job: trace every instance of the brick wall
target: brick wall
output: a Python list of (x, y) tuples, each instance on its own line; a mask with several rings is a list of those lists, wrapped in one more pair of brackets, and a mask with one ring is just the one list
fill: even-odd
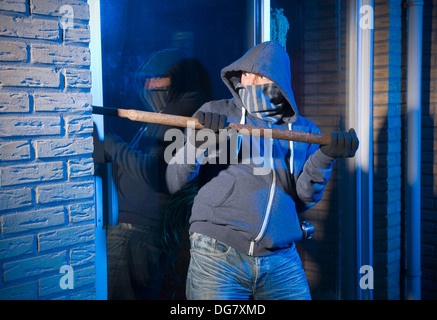
[[(95, 258), (94, 187), (93, 179), (91, 97), (90, 93), (89, 10), (86, 0), (1, 0), (0, 5), (0, 220), (1, 224), (0, 245), (0, 299), (95, 299)], [(64, 264), (72, 267), (75, 288), (62, 289), (60, 283), (61, 277), (69, 274), (59, 273)], [(75, 16), (70, 25), (61, 25), (66, 13), (60, 8), (66, 4)]]
[[(345, 35), (340, 33), (339, 24), (341, 18), (338, 14), (339, 7), (336, 1), (323, 1), (316, 0), (302, 2), (303, 22), (303, 37), (302, 46), (295, 55), (292, 68), (301, 63), (298, 81), (294, 82), (295, 90), (301, 92), (299, 108), (301, 114), (314, 122), (321, 130), (323, 134), (328, 134), (332, 131), (337, 131), (344, 125), (345, 105), (346, 100), (345, 89), (344, 56), (346, 48), (341, 46), (341, 42), (345, 40)], [(339, 178), (339, 168), (343, 165), (343, 160), (336, 163), (322, 200), (305, 215), (304, 219), (311, 222), (315, 228), (315, 234), (312, 240), (302, 242), (298, 247), (311, 291), (313, 299), (340, 299), (340, 220), (342, 209), (339, 200), (338, 184)]]
[(401, 299), (401, 164), (401, 83), (402, 79), (401, 64), (402, 56), (401, 33), (401, 0), (376, 0), (374, 11), (374, 73), (373, 94), (374, 116), (373, 120), (374, 150), (374, 210), (373, 214), (374, 228), (374, 248), (374, 299)]

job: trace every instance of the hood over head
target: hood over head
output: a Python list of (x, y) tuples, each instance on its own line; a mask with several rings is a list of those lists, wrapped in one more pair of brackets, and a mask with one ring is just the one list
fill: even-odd
[(258, 74), (272, 80), (278, 86), (289, 105), (283, 119), (286, 122), (293, 122), (297, 119), (298, 111), (291, 86), (291, 74), (289, 57), (285, 49), (279, 43), (272, 41), (268, 41), (251, 48), (246, 54), (239, 59), (228, 66), (222, 69), (221, 74), (222, 79), (242, 108), (243, 106), (236, 88), (241, 81), (241, 76), (242, 72), (248, 72)]

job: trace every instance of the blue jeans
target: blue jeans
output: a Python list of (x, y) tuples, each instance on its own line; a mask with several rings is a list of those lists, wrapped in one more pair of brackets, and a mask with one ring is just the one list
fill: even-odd
[(198, 233), (190, 235), (191, 249), (191, 257), (187, 280), (186, 292), (188, 300), (244, 300), (248, 299), (271, 300), (310, 300), (311, 296), (300, 258), (294, 244), (290, 248), (284, 249), (262, 257), (252, 257), (238, 251), (217, 240)]
[(108, 300), (147, 300), (160, 298), (162, 281), (166, 270), (165, 266), (166, 264), (165, 257), (162, 252), (159, 232), (155, 228), (151, 228), (147, 226), (122, 223), (115, 226), (107, 226), (107, 244)]

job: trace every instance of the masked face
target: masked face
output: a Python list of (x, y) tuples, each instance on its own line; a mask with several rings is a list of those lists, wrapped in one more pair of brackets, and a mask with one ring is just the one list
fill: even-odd
[(165, 107), (167, 103), (168, 93), (168, 87), (161, 87), (163, 88), (153, 89), (144, 89), (143, 93), (143, 97), (144, 99), (151, 111), (158, 112), (162, 111)]
[(275, 123), (282, 119), (285, 105), (285, 99), (278, 86), (274, 83), (270, 82), (270, 83), (251, 85), (244, 85), (240, 84), (236, 86), (244, 106), (249, 113), (258, 118), (263, 120)]
[(170, 78), (166, 77), (167, 78), (161, 78), (147, 78), (143, 90), (143, 94), (142, 96), (149, 110), (156, 112), (161, 112), (165, 107), (167, 103), (169, 89), (170, 83)]

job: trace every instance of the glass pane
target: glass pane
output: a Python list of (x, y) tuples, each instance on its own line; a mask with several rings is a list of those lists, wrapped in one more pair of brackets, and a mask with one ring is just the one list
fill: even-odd
[[(179, 1), (169, 0), (106, 0), (101, 2), (103, 101), (105, 108), (133, 109), (190, 116), (205, 102), (212, 99), (230, 98), (230, 94), (220, 78), (220, 70), (243, 55), (248, 48), (250, 13), (247, 0), (226, 0), (222, 1), (192, 0)], [(171, 203), (174, 221), (167, 222), (164, 234), (174, 236), (183, 229), (191, 194), (169, 197), (164, 190), (163, 151), (167, 142), (162, 141), (166, 127), (136, 122), (116, 117), (104, 116), (106, 160), (114, 164), (114, 176), (118, 197), (118, 226), (107, 226), (108, 273), (108, 297), (122, 299), (184, 298), (186, 269), (188, 260), (186, 235), (181, 241), (184, 249), (162, 246), (163, 209)], [(173, 255), (170, 260), (164, 255), (169, 249)], [(126, 276), (133, 273), (132, 279), (126, 280)], [(133, 285), (129, 287), (123, 284), (132, 281)]]
[[(230, 95), (220, 79), (220, 69), (238, 58), (247, 50), (246, 0), (233, 1), (229, 0), (220, 2), (199, 0), (179, 1), (168, 0), (158, 1), (145, 0), (123, 1), (110, 0), (101, 2), (103, 79), (105, 107), (149, 109), (144, 102), (144, 78), (147, 73), (162, 73), (178, 60), (185, 58), (192, 58), (198, 61), (206, 74), (206, 79), (201, 79), (203, 88), (213, 99), (226, 98)], [(129, 123), (119, 132), (127, 139), (135, 135), (140, 124)], [(116, 130), (110, 121), (107, 125)], [(116, 120), (108, 118), (107, 121)]]

